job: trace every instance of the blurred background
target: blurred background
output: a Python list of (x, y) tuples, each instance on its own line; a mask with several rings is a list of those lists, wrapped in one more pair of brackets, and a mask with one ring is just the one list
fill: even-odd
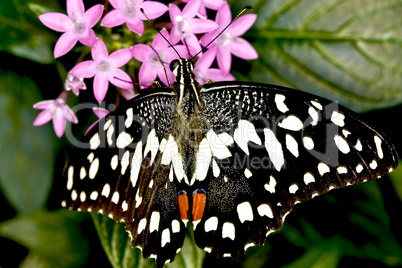
[[(91, 216), (87, 213), (79, 213), (60, 208), (57, 189), (60, 185), (60, 176), (71, 145), (65, 137), (57, 138), (50, 123), (34, 128), (33, 122), (39, 112), (31, 107), (39, 101), (56, 98), (62, 90), (67, 73), (90, 50), (81, 46), (57, 60), (53, 56), (53, 47), (60, 34), (48, 29), (39, 22), (38, 15), (52, 11), (65, 13), (65, 1), (47, 0), (15, 0), (0, 3), (0, 125), (0, 267), (86, 267), (96, 265), (100, 267), (152, 267), (153, 263), (142, 259), (138, 250), (131, 250), (123, 225), (97, 215)], [(232, 74), (239, 80), (269, 83), (300, 89), (336, 101), (361, 114), (364, 119), (382, 131), (391, 139), (400, 155), (402, 155), (402, 16), (402, 2), (398, 0), (373, 1), (367, 0), (263, 0), (248, 1), (229, 1), (233, 17), (243, 6), (250, 5), (258, 16), (256, 23), (244, 36), (257, 50), (259, 58), (251, 62), (233, 58)], [(402, 267), (402, 167), (378, 180), (334, 191), (297, 206), (287, 218), (282, 230), (269, 236), (264, 246), (249, 248), (243, 267), (347, 267), (370, 264), (376, 267)], [(214, 263), (204, 252), (196, 247), (189, 234), (186, 246), (169, 267), (201, 267)], [(80, 93), (80, 99), (70, 93), (68, 101), (69, 107), (86, 102), (94, 102), (91, 79), (85, 81), (88, 89)], [(96, 118), (90, 112), (79, 114), (79, 124), (73, 126), (72, 131), (78, 138)], [(143, 39), (124, 40), (124, 45), (133, 45), (137, 42), (150, 42), (156, 31), (146, 24), (146, 30)], [(116, 91), (109, 88), (106, 102), (115, 102)], [(87, 8), (104, 1), (83, 0)], [(156, 22), (163, 26), (169, 19), (166, 14)], [(98, 24), (94, 29), (106, 35), (120, 34), (115, 32), (102, 32)]]

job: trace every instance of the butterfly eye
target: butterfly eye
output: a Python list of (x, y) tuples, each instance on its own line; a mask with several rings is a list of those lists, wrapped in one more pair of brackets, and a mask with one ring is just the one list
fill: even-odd
[(170, 69), (173, 73), (174, 71), (179, 65), (179, 60), (177, 59), (175, 60), (173, 60), (170, 64)]

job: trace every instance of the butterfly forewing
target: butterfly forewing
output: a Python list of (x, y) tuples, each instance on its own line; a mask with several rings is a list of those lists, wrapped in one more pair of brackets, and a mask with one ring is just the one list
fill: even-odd
[(196, 186), (206, 190), (207, 202), (202, 220), (196, 225), (195, 238), (198, 245), (217, 257), (231, 257), (237, 261), (242, 259), (245, 251), (249, 246), (262, 244), (269, 233), (281, 228), (285, 217), (292, 209), (296, 203), (306, 201), (317, 195), (323, 194), (334, 188), (338, 188), (383, 176), (396, 167), (398, 158), (392, 145), (384, 136), (367, 125), (353, 112), (335, 103), (306, 93), (271, 85), (233, 82), (207, 84), (201, 89), (204, 113), (216, 138), (213, 142), (209, 140), (212, 156), (208, 170), (205, 177), (199, 177)]
[(125, 222), (127, 230), (135, 246), (142, 249), (144, 257), (158, 257), (158, 261), (163, 263), (168, 260), (172, 260), (182, 245), (186, 231), (185, 226), (181, 220), (177, 198), (177, 179), (170, 162), (163, 163), (164, 150), (170, 145), (166, 143), (170, 136), (172, 118), (175, 107), (175, 95), (169, 90), (161, 90), (136, 99), (128, 104), (119, 107), (90, 131), (69, 159), (65, 167), (64, 176), (66, 185), (63, 191), (62, 205), (75, 210), (97, 212), (107, 216), (117, 221)]

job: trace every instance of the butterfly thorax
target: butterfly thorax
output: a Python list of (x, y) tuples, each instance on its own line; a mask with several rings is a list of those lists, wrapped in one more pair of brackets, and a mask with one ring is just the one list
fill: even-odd
[(178, 59), (179, 63), (174, 70), (176, 76), (176, 80), (172, 87), (176, 93), (176, 106), (172, 126), (174, 126), (173, 131), (173, 136), (178, 145), (178, 150), (183, 159), (188, 159), (188, 163), (183, 163), (185, 168), (186, 174), (188, 178), (192, 178), (196, 167), (196, 155), (201, 141), (205, 136), (208, 129), (208, 123), (204, 115), (202, 104), (200, 100), (200, 95), (199, 84), (195, 81), (193, 72), (193, 64), (190, 60), (182, 59)]

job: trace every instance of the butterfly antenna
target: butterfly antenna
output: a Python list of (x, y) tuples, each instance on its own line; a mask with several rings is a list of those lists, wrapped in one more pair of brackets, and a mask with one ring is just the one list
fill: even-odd
[(163, 38), (170, 46), (175, 52), (179, 57), (180, 58), (181, 58), (180, 54), (178, 52), (165, 36), (161, 33), (159, 29), (157, 29), (153, 22), (152, 22), (146, 14), (144, 10), (142, 9), (144, 8), (140, 8), (140, 10), (144, 16), (145, 16), (147, 20), (154, 28)]
[(209, 45), (215, 41), (222, 33), (226, 31), (229, 26), (236, 20), (247, 10), (252, 10), (252, 7), (250, 6), (245, 6), (238, 14), (223, 30), (213, 39), (200, 51), (195, 55), (191, 58), (193, 59), (197, 56), (202, 52), (206, 52), (205, 51)]

